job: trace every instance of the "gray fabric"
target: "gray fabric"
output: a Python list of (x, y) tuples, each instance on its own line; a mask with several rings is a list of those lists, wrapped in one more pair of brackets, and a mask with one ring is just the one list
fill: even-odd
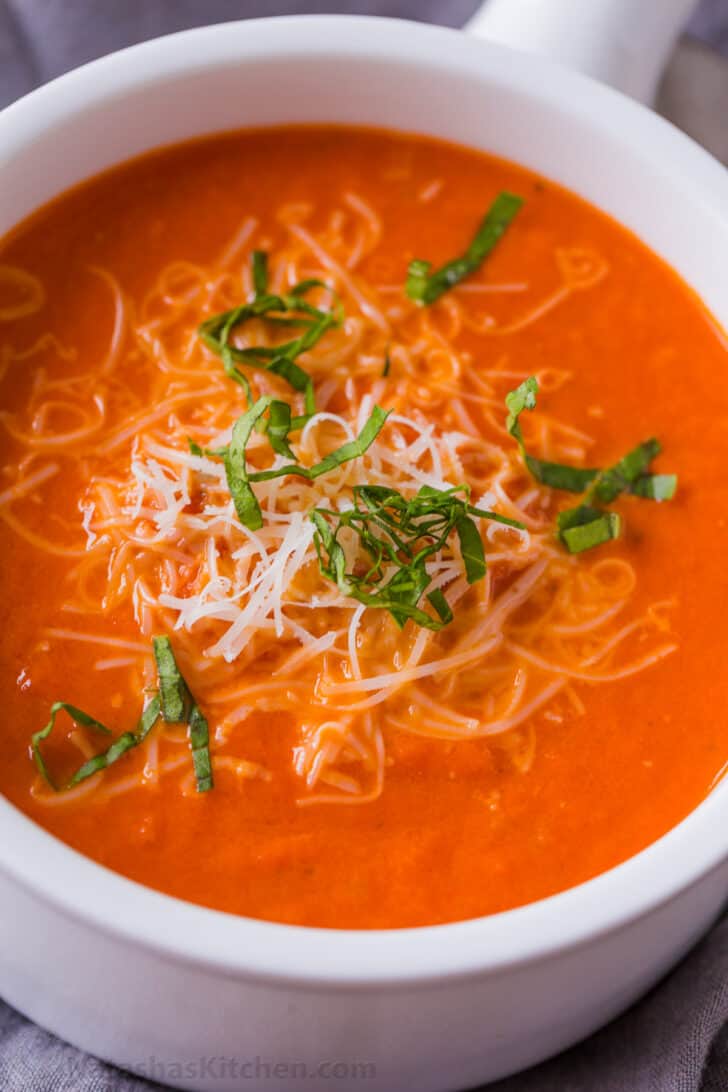
[[(578, 1047), (534, 1070), (491, 1086), (491, 1092), (728, 1092), (728, 921), (727, 917), (660, 986), (628, 1013)], [(117, 48), (184, 27), (248, 16), (304, 12), (354, 11), (414, 18), (456, 26), (463, 23), (477, 6), (476, 0), (361, 0), (357, 2), (237, 0), (0, 0), (0, 106), (71, 67)], [(159, 1087), (121, 1072), (71, 1048), (30, 1023), (0, 1002), (0, 1092), (146, 1092)], [(728, 53), (728, 0), (704, 0), (691, 28), (694, 33)]]
[[(702, 0), (690, 24), (690, 31), (696, 37), (728, 56), (728, 0)], [(728, 1084), (724, 1087), (728, 1088)]]

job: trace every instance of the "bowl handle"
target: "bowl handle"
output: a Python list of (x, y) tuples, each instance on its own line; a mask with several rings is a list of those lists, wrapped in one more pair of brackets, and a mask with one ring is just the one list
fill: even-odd
[(682, 28), (696, 4), (696, 0), (487, 0), (465, 26), (466, 31), (517, 48), (545, 55), (607, 83), (640, 101), (652, 104), (662, 72)]

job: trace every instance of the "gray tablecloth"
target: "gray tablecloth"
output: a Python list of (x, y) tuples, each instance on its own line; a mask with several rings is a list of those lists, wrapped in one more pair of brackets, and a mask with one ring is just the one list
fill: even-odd
[[(614, 1023), (571, 1051), (533, 1070), (491, 1086), (492, 1092), (728, 1092), (728, 917), (650, 995)], [(414, 18), (456, 26), (462, 24), (477, 6), (476, 0), (362, 0), (355, 2), (318, 0), (81, 0), (0, 0), (0, 106), (69, 68), (114, 49), (184, 27), (247, 16), (305, 12), (355, 11)], [(147, 1092), (155, 1086), (123, 1073), (77, 1051), (33, 1025), (0, 1001), (0, 1092)], [(728, 53), (728, 0), (704, 0), (691, 28), (694, 33)]]

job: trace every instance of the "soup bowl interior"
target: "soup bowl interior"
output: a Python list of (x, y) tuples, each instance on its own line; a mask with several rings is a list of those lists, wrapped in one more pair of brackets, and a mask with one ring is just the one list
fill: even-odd
[[(423, 929), (361, 933), (297, 928), (241, 919), (186, 904), (140, 887), (75, 854), (0, 799), (0, 901), (2, 986), (8, 1000), (71, 1040), (128, 1066), (154, 1050), (165, 1057), (226, 1050), (237, 1041), (239, 1008), (248, 1009), (248, 1043), (257, 1054), (281, 1044), (292, 1051), (384, 1051), (392, 1067), (380, 1080), (391, 1089), (416, 1073), (422, 1088), (455, 1087), (511, 1071), (575, 1040), (628, 1003), (688, 947), (716, 914), (728, 887), (724, 867), (728, 786), (722, 785), (678, 827), (637, 857), (586, 884), (536, 904), (485, 919)], [(728, 183), (723, 169), (667, 123), (608, 89), (547, 63), (451, 32), (388, 20), (315, 17), (255, 21), (187, 32), (128, 50), (73, 72), (9, 108), (0, 118), (3, 182), (0, 194), (0, 235), (67, 187), (154, 147), (221, 130), (288, 123), (325, 122), (426, 133), (516, 161), (576, 192), (626, 225), (679, 272), (724, 327), (728, 325)], [(422, 1044), (415, 1025), (448, 1012), (462, 1027)], [(111, 978), (118, 987), (101, 1020), (91, 1001)], [(480, 1004), (496, 1031), (487, 1045), (472, 1009)], [(141, 976), (157, 976), (135, 1014), (132, 1009)], [(72, 963), (85, 950), (104, 963), (93, 969)], [(197, 990), (171, 1018), (175, 993)], [(189, 1087), (239, 1087), (196, 1077)], [(553, 991), (560, 992), (560, 1018), (553, 1017)], [(214, 1027), (205, 1007), (223, 1014)], [(365, 1000), (389, 991), (391, 1002)]]

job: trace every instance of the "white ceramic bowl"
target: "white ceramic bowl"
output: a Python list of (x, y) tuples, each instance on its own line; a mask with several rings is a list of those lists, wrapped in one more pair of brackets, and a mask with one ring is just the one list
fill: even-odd
[[(465, 1088), (531, 1064), (583, 1037), (636, 999), (680, 957), (715, 918), (728, 892), (728, 784), (722, 784), (682, 824), (637, 857), (586, 884), (528, 907), (478, 920), (415, 930), (359, 932), (304, 929), (248, 920), (196, 907), (143, 888), (89, 861), (63, 845), (0, 799), (0, 994), (37, 1022), (90, 1052), (168, 1083), (201, 1090), (286, 1089), (303, 1076), (310, 1092), (332, 1086), (435, 1091)], [(453, 32), (385, 20), (315, 17), (241, 23), (192, 31), (130, 49), (69, 74), (0, 114), (0, 234), (69, 185), (148, 148), (220, 129), (296, 121), (364, 123), (432, 134), (508, 157), (566, 185), (626, 224), (682, 274), (724, 325), (728, 326), (728, 181), (725, 170), (672, 127), (619, 94), (555, 65)]]

